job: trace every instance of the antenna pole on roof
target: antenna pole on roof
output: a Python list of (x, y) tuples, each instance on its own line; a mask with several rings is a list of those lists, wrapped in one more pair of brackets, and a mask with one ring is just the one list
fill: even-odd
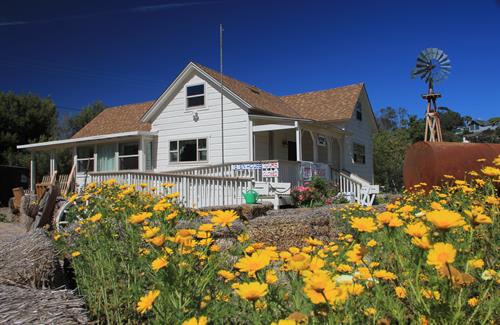
[[(223, 81), (223, 33), (224, 29), (222, 24), (220, 24), (220, 84), (221, 92), (220, 90), (221, 99), (220, 97), (221, 103), (221, 155), (222, 171), (222, 175), (223, 179), (225, 175), (224, 162), (225, 164), (224, 157), (224, 123), (223, 100), (223, 92), (224, 88)], [(225, 197), (224, 180), (222, 183), (222, 204), (225, 205)]]

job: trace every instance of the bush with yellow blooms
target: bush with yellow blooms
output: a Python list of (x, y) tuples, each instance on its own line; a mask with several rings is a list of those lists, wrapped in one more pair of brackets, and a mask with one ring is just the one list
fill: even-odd
[(246, 233), (239, 234), (232, 228), (238, 217), (234, 211), (198, 211), (184, 208), (174, 191), (163, 198), (135, 186), (122, 185), (109, 181), (87, 187), (84, 197), (74, 198), (69, 214), (76, 224), (53, 236), (73, 267), (79, 293), (85, 298), (91, 317), (96, 321), (104, 323), (197, 324), (389, 324), (455, 324), (490, 323), (500, 319), (498, 253), (498, 220), (500, 201), (497, 190), (500, 182), (499, 158), (492, 164), (484, 166), (483, 173), (472, 172), (463, 181), (447, 177), (444, 185), (426, 193), (418, 187), (405, 191), (400, 198), (386, 205), (384, 210), (356, 205), (349, 205), (332, 213), (332, 217), (344, 222), (350, 230), (329, 241), (309, 237), (295, 246), (280, 250), (268, 243), (254, 242)]

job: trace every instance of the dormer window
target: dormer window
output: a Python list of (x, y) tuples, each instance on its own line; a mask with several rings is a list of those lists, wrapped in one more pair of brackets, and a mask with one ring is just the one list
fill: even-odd
[(362, 107), (361, 103), (358, 102), (356, 105), (356, 116), (357, 120), (362, 121)]
[(186, 102), (187, 108), (197, 107), (204, 106), (205, 104), (205, 87), (204, 83), (199, 85), (187, 86), (186, 89)]

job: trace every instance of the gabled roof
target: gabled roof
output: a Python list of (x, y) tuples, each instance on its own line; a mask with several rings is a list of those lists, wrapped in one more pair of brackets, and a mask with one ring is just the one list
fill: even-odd
[(150, 131), (151, 127), (151, 123), (142, 122), (141, 119), (142, 115), (149, 109), (154, 102), (152, 101), (147, 102), (118, 106), (105, 109), (75, 134), (71, 138), (73, 139), (101, 135), (137, 131)]
[(312, 120), (325, 122), (330, 121), (348, 120), (352, 117), (353, 111), (363, 88), (363, 83), (350, 85), (321, 91), (318, 91), (279, 97), (286, 103), (299, 113), (303, 118), (307, 118)]
[[(345, 121), (351, 118), (357, 101), (364, 86), (362, 83), (326, 90), (305, 93), (285, 96), (276, 96), (256, 87), (224, 75), (223, 80), (225, 89), (244, 104), (250, 108), (249, 113), (282, 117), (302, 119), (325, 122)], [(134, 131), (151, 131), (151, 122), (162, 107), (162, 103), (168, 98), (167, 94), (176, 91), (174, 85), (182, 81), (180, 76), (185, 76), (188, 71), (194, 69), (216, 83), (220, 83), (220, 74), (216, 71), (197, 63), (191, 62), (161, 96), (155, 101), (113, 107), (106, 109), (98, 115), (82, 129), (72, 136), (72, 139), (93, 136)]]
[[(253, 109), (261, 112), (267, 114), (280, 116), (302, 118), (302, 116), (292, 107), (285, 102), (278, 96), (273, 95), (263, 90), (225, 75), (223, 75), (223, 85), (229, 89), (253, 107)], [(220, 73), (198, 63), (193, 63), (214, 79), (220, 82)]]

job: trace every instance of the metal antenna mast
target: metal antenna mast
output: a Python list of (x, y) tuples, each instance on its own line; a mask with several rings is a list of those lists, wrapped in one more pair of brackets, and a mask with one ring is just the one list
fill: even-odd
[[(224, 179), (224, 162), (225, 164), (224, 155), (224, 122), (223, 101), (223, 97), (224, 97), (223, 93), (224, 89), (223, 80), (223, 33), (224, 29), (222, 24), (220, 24), (220, 84), (221, 116), (221, 154), (222, 172), (222, 176)], [(222, 200), (223, 206), (225, 203), (225, 197), (224, 180), (222, 183)]]

